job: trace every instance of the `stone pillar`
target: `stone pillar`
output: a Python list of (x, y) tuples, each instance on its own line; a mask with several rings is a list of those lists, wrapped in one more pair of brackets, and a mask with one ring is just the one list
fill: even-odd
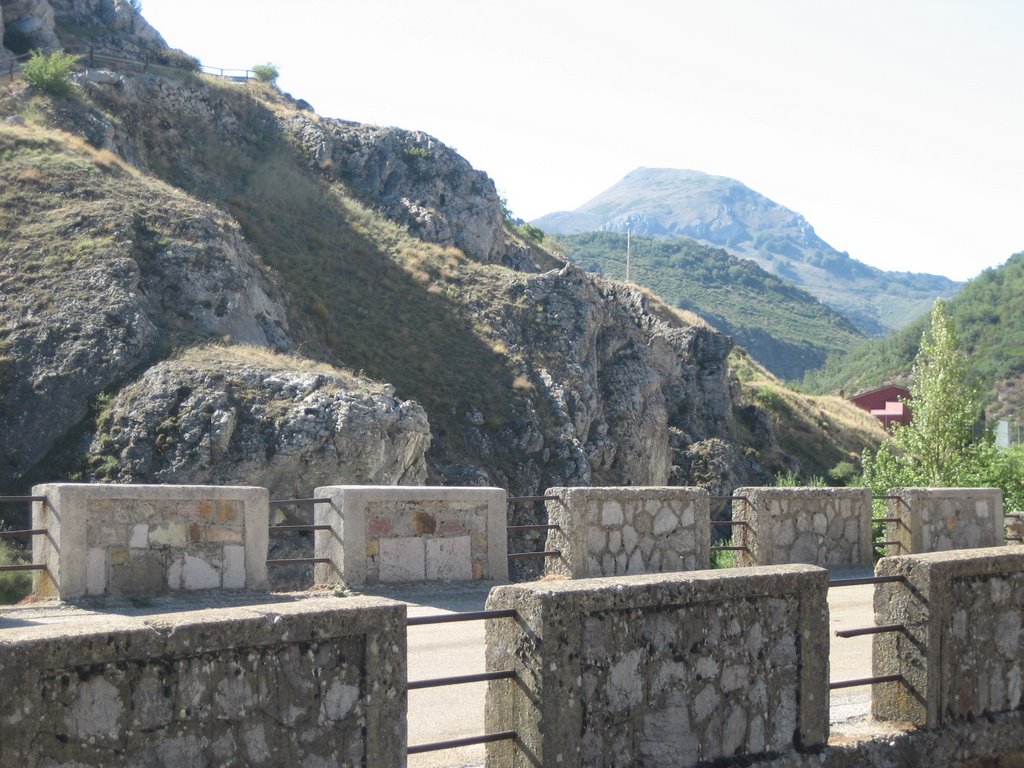
[(503, 489), (470, 487), (359, 486), (329, 486), (315, 489), (315, 498), (330, 498), (330, 502), (315, 504), (314, 517), (317, 524), (331, 526), (331, 530), (315, 532), (316, 558), (330, 558), (330, 563), (315, 566), (315, 585), (345, 584), (354, 585), (401, 582), (484, 580), (506, 581), (508, 577), (507, 550), (507, 497)]
[(888, 516), (900, 521), (887, 524), (887, 540), (900, 542), (892, 551), (899, 555), (972, 548), (1002, 546), (1005, 540), (1002, 491), (997, 488), (896, 488), (889, 491)]
[(642, 765), (648, 768), (672, 768), (742, 756), (810, 749), (826, 743), (828, 735), (828, 571), (810, 566), (790, 566), (540, 582), (497, 587), (490, 593), (487, 609), (515, 609), (517, 619), (488, 619), (486, 631), (488, 671), (515, 670), (517, 679), (489, 682), (486, 712), (486, 732), (515, 730), (517, 741), (488, 744), (487, 766), (534, 768), (539, 765), (578, 768), (603, 765)]
[(873, 564), (873, 537), (871, 523), (871, 490), (867, 488), (775, 487), (747, 487), (736, 489), (733, 494), (744, 498), (733, 503), (733, 520), (746, 522), (746, 526), (734, 526), (734, 539), (749, 550), (740, 553), (739, 564), (743, 566), (803, 563), (825, 566), (869, 565)]
[(1019, 708), (1022, 703), (1022, 679), (1024, 664), (1024, 552), (1016, 546), (882, 558), (876, 566), (877, 576), (901, 575), (906, 582), (875, 585), (875, 625), (903, 625), (906, 630), (875, 635), (872, 667), (876, 676), (901, 674), (905, 681), (873, 685), (872, 708), (875, 719), (904, 721), (931, 729), (955, 721)]
[(580, 578), (706, 569), (710, 563), (709, 495), (701, 488), (653, 487), (564, 488), (556, 486), (545, 491), (546, 496), (558, 496), (559, 500), (546, 502), (548, 522), (560, 526), (549, 532), (545, 549), (560, 551), (560, 558), (546, 558), (546, 573)]
[(105, 768), (221, 766), (405, 766), (406, 737), (406, 612), (404, 604), (380, 598), (355, 597), (344, 599), (316, 599), (158, 615), (78, 617), (72, 624), (23, 622), (0, 633), (0, 673), (5, 685), (0, 701), (0, 766), (101, 766)]
[(33, 539), (33, 562), (47, 565), (45, 571), (35, 571), (34, 593), (70, 599), (120, 594), (147, 595), (205, 589), (268, 589), (267, 566), (269, 511), (268, 491), (264, 488), (152, 485), (50, 484), (35, 486), (31, 494), (48, 499), (33, 504), (33, 528), (45, 529), (48, 534)]

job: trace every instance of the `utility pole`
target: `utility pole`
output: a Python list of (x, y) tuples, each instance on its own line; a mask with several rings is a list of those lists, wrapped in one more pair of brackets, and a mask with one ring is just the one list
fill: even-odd
[(631, 231), (629, 227), (627, 227), (627, 242), (626, 265), (626, 282), (631, 282)]

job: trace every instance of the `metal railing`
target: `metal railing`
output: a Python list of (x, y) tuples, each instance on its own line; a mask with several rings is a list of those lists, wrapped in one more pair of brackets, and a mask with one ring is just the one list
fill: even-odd
[[(0, 540), (9, 540), (21, 538), (28, 538), (47, 534), (47, 529), (13, 529), (0, 532)], [(22, 572), (27, 571), (46, 570), (46, 563), (18, 563), (9, 565), (0, 565), (0, 573)], [(46, 496), (0, 496), (0, 504), (23, 504), (48, 501)]]
[[(863, 585), (891, 583), (899, 583), (906, 584), (906, 578), (900, 575), (829, 580), (829, 589)], [(837, 630), (834, 636), (845, 639), (894, 632), (906, 632), (906, 625), (882, 625), (856, 628), (845, 630)], [(904, 678), (899, 674), (894, 674), (853, 679), (829, 683), (829, 691), (833, 690), (870, 685), (889, 682), (902, 682)]]
[[(556, 495), (534, 495), (530, 496), (507, 496), (506, 501), (508, 506), (520, 503), (530, 503), (554, 501), (564, 504), (560, 496)], [(545, 550), (547, 551), (518, 552), (506, 554), (509, 560), (525, 560), (537, 558), (561, 557), (561, 552), (557, 550)], [(540, 531), (561, 530), (560, 526), (556, 524), (526, 524), (522, 525), (509, 525), (505, 527), (508, 534), (532, 531)]]
[[(333, 530), (332, 526), (325, 524), (281, 524), (269, 526), (269, 532), (273, 534), (291, 532), (311, 532), (325, 530)], [(265, 563), (269, 566), (295, 566), (325, 564), (331, 564), (331, 558), (306, 557), (308, 558), (286, 558), (268, 559)], [(331, 498), (302, 498), (298, 499), (286, 499), (270, 500), (269, 506), (274, 507), (322, 503), (329, 503)]]
[[(518, 678), (516, 673), (513, 669), (412, 681), (408, 681), (406, 687), (407, 691), (420, 690), (447, 686)], [(513, 609), (502, 609), (411, 617), (407, 618), (407, 627), (430, 625), (457, 622), (506, 618), (518, 618), (518, 613)], [(517, 739), (516, 731), (503, 731), (493, 733), (435, 742), (407, 746), (406, 754), (410, 755), (489, 743), (493, 742)]]

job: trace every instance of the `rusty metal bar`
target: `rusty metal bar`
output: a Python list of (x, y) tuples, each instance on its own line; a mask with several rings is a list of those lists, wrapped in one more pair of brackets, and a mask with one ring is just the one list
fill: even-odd
[(847, 630), (836, 630), (835, 635), (841, 638), (850, 638), (868, 635), (882, 634), (892, 632), (905, 631), (906, 627), (902, 625), (885, 625)]
[(331, 558), (291, 558), (289, 559), (268, 559), (265, 563), (269, 566), (296, 565), (323, 564), (327, 564), (331, 563)]
[(887, 583), (905, 582), (905, 577), (900, 575), (895, 575), (891, 576), (877, 576), (857, 578), (830, 580), (829, 587), (840, 587)]
[(0, 531), (0, 539), (10, 539), (48, 534), (46, 529), (32, 529), (30, 530), (18, 530)]
[(328, 503), (332, 500), (329, 498), (305, 498), (301, 499), (282, 499), (269, 501), (269, 506), (275, 506), (297, 504), (322, 503)]
[(307, 531), (332, 530), (332, 526), (328, 524), (313, 524), (307, 525), (297, 524), (295, 525), (272, 525), (268, 528), (271, 533), (293, 531)]
[(1020, 542), (1024, 542), (1024, 537), (1018, 536), (1009, 536), (1005, 537), (1005, 541)]
[(490, 672), (413, 681), (406, 683), (409, 691), (453, 685), (465, 684), (503, 679), (508, 679), (516, 677), (516, 671), (509, 670), (505, 671)]
[(710, 524), (713, 526), (718, 525), (746, 526), (749, 527), (749, 522), (741, 520), (719, 520), (721, 521), (712, 520)]
[(829, 683), (829, 689), (833, 690), (851, 687), (855, 687), (888, 682), (902, 682), (904, 678), (899, 674), (870, 677)]
[(874, 543), (874, 546), (878, 547), (885, 546), (893, 546), (902, 547), (902, 543), (898, 541), (879, 541)]
[(45, 502), (48, 498), (45, 496), (0, 496), (0, 503), (10, 504), (17, 503)]
[(519, 525), (507, 526), (507, 532), (513, 532), (535, 530), (547, 530), (560, 529), (560, 526), (556, 524), (538, 524), (534, 525)]
[(709, 498), (711, 500), (715, 500), (719, 501), (726, 500), (738, 500), (747, 501), (749, 497), (745, 496), (731, 495), (710, 495)]
[(514, 618), (518, 615), (515, 609), (502, 609), (500, 610), (489, 610), (443, 614), (437, 614), (425, 616), (407, 618), (407, 626), (415, 626), (500, 618)]
[(882, 518), (872, 518), (872, 522), (897, 523), (903, 522), (901, 518), (886, 517)]
[(557, 557), (561, 556), (561, 552), (556, 550), (552, 551), (534, 552), (512, 553), (507, 555), (507, 559), (526, 559), (536, 557)]
[(710, 552), (735, 551), (749, 551), (749, 547), (739, 546), (714, 546), (710, 547)]
[(871, 500), (894, 500), (902, 502), (900, 503), (905, 503), (901, 497), (894, 495), (879, 495), (875, 496), (873, 495)]
[(0, 566), (0, 573), (5, 572), (27, 571), (40, 570), (45, 570), (47, 566), (42, 563), (37, 564), (30, 564), (8, 565)]
[(475, 745), (507, 740), (513, 740), (518, 737), (515, 731), (503, 731), (484, 735), (416, 745), (408, 745), (406, 752), (409, 755)]
[(550, 495), (546, 496), (526, 496), (512, 497), (514, 496), (507, 497), (507, 503), (510, 504), (522, 502), (551, 501), (561, 501), (561, 497), (554, 495)]

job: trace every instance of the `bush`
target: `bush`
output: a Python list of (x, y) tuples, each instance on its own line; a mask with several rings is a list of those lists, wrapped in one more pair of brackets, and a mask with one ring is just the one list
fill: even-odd
[(260, 81), (271, 85), (275, 85), (280, 73), (277, 67), (270, 63), (256, 65), (252, 67), (252, 71), (256, 79)]
[(45, 92), (59, 95), (69, 93), (72, 87), (71, 74), (73, 70), (78, 63), (79, 57), (60, 51), (45, 53), (38, 51), (34, 51), (31, 57), (22, 67), (22, 75), (29, 84)]
[[(12, 572), (0, 574), (0, 605), (17, 603), (31, 592), (31, 575), (27, 572)], [(20, 561), (15, 548), (6, 541), (0, 539), (0, 565), (13, 565)]]

